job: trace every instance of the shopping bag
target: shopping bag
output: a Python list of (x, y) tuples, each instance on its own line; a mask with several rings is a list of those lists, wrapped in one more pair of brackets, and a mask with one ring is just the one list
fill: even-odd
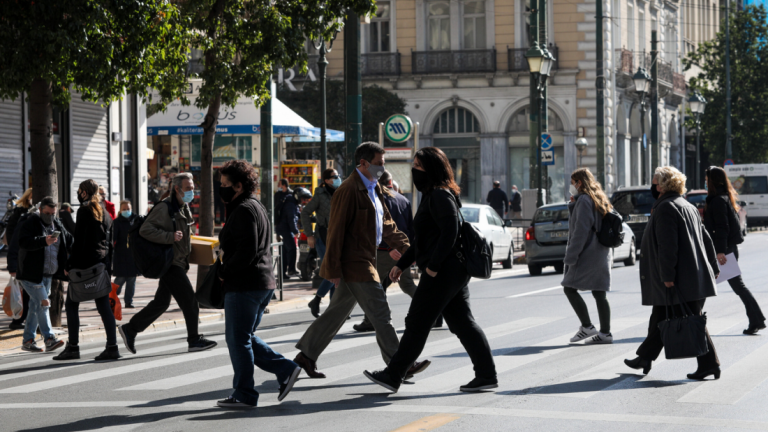
[[(680, 305), (682, 312), (682, 316), (676, 316), (675, 309), (672, 305), (671, 301), (666, 302), (671, 306), (666, 307), (666, 319), (658, 324), (665, 351), (665, 355), (667, 359), (681, 359), (698, 357), (705, 354), (709, 351), (706, 334), (706, 314), (699, 315), (695, 315), (680, 294), (680, 289), (675, 289), (680, 299)], [(672, 317), (668, 316), (670, 308), (672, 311)], [(672, 289), (667, 289), (668, 293)]]
[(5, 287), (3, 295), (2, 303), (3, 309), (5, 313), (9, 317), (13, 315), (13, 313), (11, 309), (10, 292), (11, 288), (10, 283), (9, 285)]
[(222, 284), (217, 274), (222, 261), (218, 260), (210, 268), (203, 282), (197, 289), (195, 296), (201, 308), (212, 309), (224, 309), (224, 294), (222, 288)]
[(122, 307), (117, 291), (119, 289), (119, 285), (112, 283), (111, 286), (112, 288), (109, 296), (111, 308), (114, 316), (117, 321), (122, 321)]
[(16, 320), (22, 317), (23, 310), (23, 299), (21, 289), (22, 291), (21, 283), (14, 277), (12, 277), (4, 291), (3, 300), (3, 308), (6, 314)]

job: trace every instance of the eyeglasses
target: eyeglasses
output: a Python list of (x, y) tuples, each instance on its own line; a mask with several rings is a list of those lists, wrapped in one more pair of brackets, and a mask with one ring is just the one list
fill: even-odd
[(338, 175), (334, 175), (334, 176), (329, 177), (329, 179), (338, 179), (339, 177)]

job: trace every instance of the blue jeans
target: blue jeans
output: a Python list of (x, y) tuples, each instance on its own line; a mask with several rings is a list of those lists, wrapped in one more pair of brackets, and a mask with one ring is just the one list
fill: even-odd
[(234, 390), (232, 396), (239, 401), (253, 406), (257, 405), (259, 394), (254, 387), (254, 365), (267, 372), (275, 374), (279, 383), (284, 383), (291, 375), (298, 365), (275, 351), (254, 333), (260, 322), (264, 312), (271, 299), (274, 290), (259, 290), (242, 292), (228, 292), (225, 296), (225, 335), (230, 357), (234, 370), (233, 386)]
[(37, 329), (39, 325), (44, 341), (55, 336), (51, 330), (51, 324), (49, 312), (50, 306), (42, 306), (42, 300), (48, 300), (50, 295), (52, 278), (49, 276), (44, 276), (41, 283), (37, 284), (32, 282), (20, 280), (22, 287), (30, 296), (28, 313), (23, 334), (23, 340), (27, 341), (35, 338)]
[(119, 296), (122, 290), (123, 284), (125, 284), (126, 290), (124, 300), (126, 306), (132, 305), (133, 301), (133, 297), (135, 292), (136, 280), (136, 276), (132, 277), (116, 277), (114, 283), (118, 285), (117, 294)]
[[(330, 295), (332, 299), (335, 288), (335, 285), (331, 282), (324, 279), (319, 286), (317, 291), (316, 296), (322, 298), (330, 291)], [(326, 246), (318, 234), (316, 232), (315, 239), (315, 248), (317, 252), (320, 263), (321, 263), (326, 251)]]

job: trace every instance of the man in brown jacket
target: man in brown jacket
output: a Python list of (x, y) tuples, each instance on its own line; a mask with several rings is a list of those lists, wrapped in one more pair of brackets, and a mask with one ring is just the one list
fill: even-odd
[[(409, 246), (407, 236), (397, 229), (382, 199), (382, 190), (377, 181), (384, 171), (384, 148), (373, 142), (360, 144), (354, 155), (358, 165), (333, 195), (327, 237), (326, 253), (322, 263), (320, 276), (336, 284), (335, 293), (327, 310), (307, 330), (296, 346), (300, 351), (294, 361), (303, 368), (310, 378), (325, 378), (324, 374), (316, 370), (316, 361), (337, 333), (358, 302), (375, 329), (378, 344), (386, 365), (397, 350), (399, 341), (391, 320), (391, 312), (376, 269), (376, 259), (378, 246), (383, 239), (398, 255), (405, 252)], [(427, 359), (413, 365), (408, 375), (422, 372), (430, 363)]]

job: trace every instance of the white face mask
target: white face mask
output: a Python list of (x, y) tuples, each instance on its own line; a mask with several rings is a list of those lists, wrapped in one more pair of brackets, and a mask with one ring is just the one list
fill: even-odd
[(572, 184), (570, 184), (570, 186), (569, 191), (572, 196), (576, 197), (579, 193), (578, 189)]

